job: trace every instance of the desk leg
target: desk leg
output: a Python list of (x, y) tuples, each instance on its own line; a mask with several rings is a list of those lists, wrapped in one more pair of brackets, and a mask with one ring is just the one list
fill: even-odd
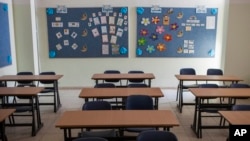
[(0, 123), (1, 135), (1, 140), (3, 141), (7, 141), (7, 137), (5, 133), (5, 120), (4, 120)]
[(56, 111), (61, 107), (61, 103), (60, 98), (58, 87), (58, 82), (56, 79), (54, 82), (54, 90), (55, 88), (54, 95), (54, 112), (58, 112)]
[(151, 87), (151, 79), (148, 79), (148, 87)]
[(179, 108), (179, 112), (182, 113), (183, 99), (183, 82), (181, 79), (179, 82), (179, 90), (177, 90), (179, 93), (179, 104), (176, 106)]
[(64, 131), (64, 141), (71, 141), (72, 140), (71, 137), (71, 129), (65, 128), (67, 129), (63, 129)]
[(155, 96), (155, 109), (158, 110), (158, 101), (159, 101), (157, 96), (156, 98)]
[[(31, 97), (31, 102), (32, 106), (31, 104), (32, 108), (32, 136), (35, 136), (36, 134), (36, 129), (35, 116), (35, 106), (33, 105), (35, 105), (34, 101), (34, 97)], [(36, 108), (37, 108), (37, 107), (36, 106)]]
[(197, 112), (199, 112), (199, 107), (198, 102), (199, 104), (199, 98), (196, 97), (195, 100), (195, 106), (194, 113), (193, 124), (191, 126), (192, 129), (195, 133), (197, 136), (197, 128), (198, 130), (197, 125), (198, 127), (197, 122)]
[(35, 100), (36, 106), (36, 112), (37, 116), (36, 114), (37, 120), (37, 131), (41, 129), (43, 127), (43, 123), (41, 121), (41, 117), (39, 103), (39, 99), (37, 95), (35, 98), (36, 102)]

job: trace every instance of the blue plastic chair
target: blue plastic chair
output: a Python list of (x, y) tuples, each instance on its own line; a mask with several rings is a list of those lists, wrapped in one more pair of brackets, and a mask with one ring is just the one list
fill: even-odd
[(162, 131), (153, 130), (149, 131), (144, 131), (140, 133), (137, 137), (137, 140), (135, 141), (178, 141), (178, 140), (175, 134), (171, 132), (166, 131)]

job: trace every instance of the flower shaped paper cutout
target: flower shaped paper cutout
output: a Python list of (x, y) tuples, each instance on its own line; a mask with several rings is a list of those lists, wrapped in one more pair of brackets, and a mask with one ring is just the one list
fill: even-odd
[(170, 29), (173, 30), (177, 30), (179, 26), (178, 25), (177, 23), (173, 23), (172, 25), (171, 23)]
[(146, 51), (150, 52), (148, 53), (153, 53), (155, 51), (155, 47), (152, 45), (148, 45)]
[(160, 20), (158, 16), (154, 16), (156, 17), (152, 17), (152, 23), (157, 24), (161, 21)]
[(125, 7), (124, 7), (122, 8), (121, 9), (121, 13), (126, 14), (128, 11), (129, 10)]
[(163, 37), (164, 40), (167, 41), (167, 42), (172, 40), (172, 35), (168, 34), (165, 34)]
[(128, 48), (122, 47), (119, 49), (121, 55), (122, 54), (127, 54), (128, 50), (126, 49)]
[(7, 4), (3, 4), (2, 8), (3, 8), (4, 11), (8, 11), (8, 5)]
[(166, 50), (166, 48), (165, 44), (161, 43), (158, 43), (157, 46), (157, 50), (161, 51), (161, 52)]
[(146, 39), (142, 37), (142, 39), (141, 37), (138, 41), (139, 46), (142, 46), (146, 44)]
[(149, 38), (153, 40), (154, 41), (158, 40), (158, 34), (152, 33)]
[(141, 29), (140, 34), (140, 35), (144, 36), (148, 35), (148, 30), (146, 29)]
[(47, 11), (48, 16), (49, 15), (53, 15), (54, 13), (54, 12), (53, 8), (48, 8)]
[(211, 8), (211, 13), (212, 15), (216, 15), (218, 12), (219, 11), (215, 8), (213, 8), (212, 10)]
[(51, 58), (55, 58), (56, 54), (56, 52), (54, 51), (50, 51), (49, 54), (50, 59)]
[(149, 18), (142, 18), (141, 24), (145, 25), (146, 26), (150, 24)]
[(141, 56), (142, 54), (143, 53), (141, 48), (137, 48), (136, 52), (138, 56)]
[(138, 7), (137, 9), (137, 13), (141, 15), (144, 13), (144, 9), (142, 7)]
[(160, 34), (163, 34), (161, 33), (165, 32), (164, 26), (157, 26), (156, 28), (156, 32)]

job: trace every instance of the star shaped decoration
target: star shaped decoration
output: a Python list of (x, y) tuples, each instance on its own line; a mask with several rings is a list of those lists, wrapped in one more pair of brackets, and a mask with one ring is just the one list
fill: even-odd
[(146, 39), (142, 37), (143, 38), (138, 39), (138, 42), (139, 46), (142, 46), (146, 44)]
[(172, 35), (169, 34), (165, 34), (163, 37), (164, 40), (168, 42), (172, 40)]
[(152, 45), (148, 45), (146, 49), (146, 51), (150, 52), (148, 53), (153, 53), (155, 51), (155, 47)]
[(157, 50), (161, 51), (161, 52), (166, 50), (166, 48), (165, 44), (161, 43), (158, 43), (157, 46)]
[(158, 40), (158, 34), (152, 33), (149, 38), (153, 40), (154, 41)]

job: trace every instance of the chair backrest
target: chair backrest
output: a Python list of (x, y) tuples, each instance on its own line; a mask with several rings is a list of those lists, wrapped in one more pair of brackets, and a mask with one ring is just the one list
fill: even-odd
[[(52, 71), (47, 71), (49, 72), (42, 72), (38, 75), (56, 75), (56, 73)], [(42, 84), (53, 84), (54, 82), (55, 81), (47, 80), (40, 80), (42, 81), (38, 81)]]
[(165, 131), (154, 130), (150, 130), (148, 131), (144, 131), (140, 133), (137, 137), (136, 141), (178, 141), (178, 140), (175, 134), (171, 132)]
[(153, 104), (153, 100), (152, 97), (151, 97), (147, 95), (131, 95), (127, 97), (126, 101), (126, 105), (125, 105), (127, 110), (153, 110), (154, 108)]
[[(140, 83), (144, 82), (144, 79), (128, 79), (129, 82), (134, 83)], [(139, 73), (140, 74), (145, 72), (138, 70), (132, 70), (127, 73), (131, 73), (138, 74)]]
[(180, 69), (180, 74), (183, 75), (196, 75), (196, 73), (195, 69), (191, 68), (184, 68)]
[(250, 105), (233, 105), (232, 110), (235, 111), (250, 111)]
[(201, 84), (200, 83), (199, 88), (218, 88), (220, 87), (216, 84)]
[(223, 71), (221, 69), (217, 69), (209, 68), (211, 69), (207, 69), (207, 75), (223, 75)]
[(235, 84), (231, 84), (230, 87), (231, 88), (250, 88), (250, 85), (241, 83), (233, 83)]
[(143, 83), (137, 83), (139, 84), (135, 83), (131, 83), (133, 84), (128, 84), (127, 88), (128, 87), (133, 88), (137, 88), (135, 87), (139, 88), (148, 87), (148, 85)]
[(107, 139), (99, 137), (82, 137), (84, 138), (79, 138), (72, 140), (75, 141), (109, 141)]
[[(33, 84), (33, 81), (27, 80), (23, 80), (19, 81), (15, 81), (18, 82), (14, 85), (18, 86), (19, 85), (26, 86), (30, 86), (28, 85)], [(33, 75), (33, 72), (25, 71), (23, 72), (18, 72), (17, 75)]]
[[(118, 70), (106, 70), (105, 69), (104, 74), (120, 74), (120, 71)], [(121, 81), (117, 79), (108, 79), (103, 81), (108, 82), (114, 82), (115, 83)]]
[(84, 102), (84, 106), (83, 104), (82, 110), (111, 110), (112, 108), (111, 109), (111, 104), (109, 102), (105, 101), (90, 101), (85, 103)]
[(115, 84), (111, 83), (99, 83), (95, 85), (94, 88), (115, 88), (116, 87)]
[(0, 87), (5, 87), (5, 85), (3, 81), (0, 81)]

